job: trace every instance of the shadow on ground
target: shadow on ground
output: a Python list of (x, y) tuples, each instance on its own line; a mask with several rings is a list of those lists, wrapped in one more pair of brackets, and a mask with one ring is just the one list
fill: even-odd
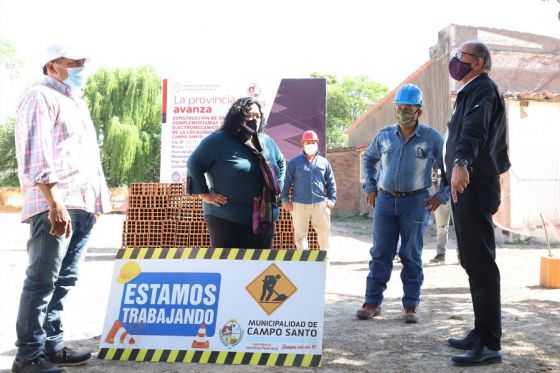
[[(451, 336), (462, 336), (472, 326), (472, 306), (469, 298), (461, 295), (470, 295), (468, 287), (430, 289), (425, 291), (420, 314), (421, 320), (419, 324), (404, 324), (401, 303), (398, 299), (386, 300), (383, 305), (383, 311), (380, 316), (368, 321), (357, 320), (354, 315), (363, 297), (347, 296), (337, 294), (338, 301), (327, 306), (326, 310), (323, 364), (327, 368), (340, 371), (370, 371), (374, 370), (387, 371), (454, 371), (449, 359), (451, 355), (460, 352), (446, 345), (446, 339)], [(479, 369), (496, 372), (557, 371), (560, 367), (560, 338), (557, 327), (560, 323), (560, 302), (528, 299), (520, 302), (506, 303), (502, 305), (504, 362), (501, 364)]]

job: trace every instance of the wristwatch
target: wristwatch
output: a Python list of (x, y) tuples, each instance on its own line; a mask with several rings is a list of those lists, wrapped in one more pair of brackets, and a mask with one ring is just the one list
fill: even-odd
[(453, 165), (454, 166), (458, 166), (465, 167), (469, 165), (469, 163), (466, 159), (458, 158), (454, 160)]

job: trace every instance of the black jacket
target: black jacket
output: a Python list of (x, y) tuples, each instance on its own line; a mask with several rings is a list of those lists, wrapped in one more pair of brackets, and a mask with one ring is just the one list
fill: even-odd
[(510, 163), (507, 151), (507, 133), (505, 109), (504, 101), (495, 83), (489, 78), (488, 74), (483, 73), (473, 80), (458, 93), (456, 100), (454, 111), (448, 124), (448, 135), (445, 152), (446, 177), (450, 182), (453, 163), (456, 158), (466, 159), (469, 163), (470, 179), (485, 177), (496, 177), (510, 169)]

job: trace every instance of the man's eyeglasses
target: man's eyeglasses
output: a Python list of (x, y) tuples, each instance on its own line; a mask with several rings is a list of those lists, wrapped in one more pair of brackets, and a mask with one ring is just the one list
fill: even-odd
[(469, 53), (460, 51), (456, 53), (454, 57), (460, 60), (464, 56), (462, 55), (467, 55), (475, 57), (479, 57), (474, 54)]

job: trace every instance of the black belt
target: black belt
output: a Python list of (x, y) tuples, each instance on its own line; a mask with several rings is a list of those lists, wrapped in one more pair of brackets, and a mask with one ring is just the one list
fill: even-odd
[(425, 191), (427, 189), (419, 189), (414, 191), (406, 192), (392, 192), (385, 190), (381, 188), (378, 188), (380, 192), (391, 195), (395, 197), (403, 197), (417, 194)]

